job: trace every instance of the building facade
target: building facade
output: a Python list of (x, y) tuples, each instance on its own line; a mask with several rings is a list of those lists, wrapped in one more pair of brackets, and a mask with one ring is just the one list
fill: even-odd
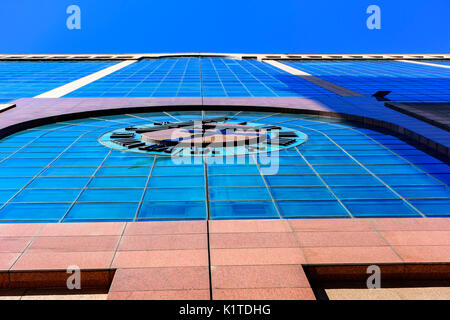
[[(119, 228), (101, 237), (115, 236), (101, 251), (105, 256), (100, 258), (93, 248), (81, 249), (99, 259), (83, 269), (108, 268), (116, 270), (110, 298), (157, 298), (314, 298), (310, 285), (296, 266), (303, 265), (313, 275), (321, 265), (382, 263), (405, 266), (409, 263), (427, 263), (432, 271), (435, 263), (448, 263), (450, 224), (449, 110), (450, 102), (450, 55), (292, 55), (187, 53), (183, 54), (78, 55), (0, 55), (0, 159), (0, 222), (5, 225), (40, 226), (44, 228), (78, 228), (77, 237), (85, 236), (87, 228)], [(136, 289), (125, 279), (132, 268), (141, 277), (157, 268), (170, 273), (174, 267), (182, 267), (206, 284), (200, 286), (163, 287), (147, 281)], [(40, 251), (33, 251), (33, 243), (5, 264), (6, 271), (48, 269), (30, 260)], [(267, 272), (295, 274), (272, 286), (257, 279), (240, 287), (235, 272), (263, 274)], [(165, 230), (173, 237), (179, 229), (192, 246), (158, 247), (154, 228)], [(427, 232), (439, 232), (422, 241), (410, 239)], [(166, 258), (175, 253), (185, 255), (183, 259)], [(48, 237), (57, 242), (62, 230)], [(140, 245), (131, 240), (136, 236), (144, 237)], [(48, 270), (61, 268), (56, 262)], [(216, 265), (219, 271), (209, 272)]]

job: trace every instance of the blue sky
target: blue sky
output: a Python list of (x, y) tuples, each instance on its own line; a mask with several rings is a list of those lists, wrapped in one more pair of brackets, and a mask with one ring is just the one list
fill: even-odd
[[(140, 0), (0, 0), (0, 53), (133, 53), (156, 52), (210, 52), (281, 53), (450, 53), (450, 0), (347, 0), (343, 1), (261, 0)], [(73, 3), (81, 8), (81, 30), (68, 30), (66, 26), (66, 8)], [(366, 27), (367, 7), (374, 4), (381, 8), (381, 30), (370, 30)]]

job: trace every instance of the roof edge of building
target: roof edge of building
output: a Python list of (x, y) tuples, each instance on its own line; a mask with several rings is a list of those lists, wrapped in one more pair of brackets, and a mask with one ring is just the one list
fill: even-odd
[(388, 60), (411, 59), (417, 60), (438, 59), (450, 59), (450, 53), (424, 54), (273, 54), (239, 53), (200, 53), (187, 52), (183, 53), (141, 53), (119, 54), (0, 54), (0, 61), (25, 61), (70, 60), (138, 60), (148, 58), (192, 57), (218, 57), (236, 59), (278, 60), (356, 60), (360, 59), (379, 60)]

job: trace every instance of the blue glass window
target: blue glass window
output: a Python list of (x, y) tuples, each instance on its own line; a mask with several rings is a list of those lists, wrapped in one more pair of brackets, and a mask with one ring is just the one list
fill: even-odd
[(96, 176), (125, 176), (123, 177), (130, 176), (148, 176), (151, 170), (151, 167), (102, 167), (97, 171)]
[(95, 167), (77, 167), (79, 168), (71, 167), (50, 167), (40, 174), (41, 177), (69, 177), (73, 176), (88, 177), (92, 176), (96, 169)]
[(112, 199), (116, 201), (121, 200), (119, 201), (134, 202), (139, 202), (142, 196), (143, 189), (86, 189), (81, 195), (78, 201), (83, 202), (110, 202)]
[(229, 187), (248, 186), (261, 187), (265, 186), (264, 181), (261, 176), (255, 175), (249, 175), (247, 176), (209, 176), (209, 186), (214, 187)]
[(424, 214), (431, 217), (438, 216), (450, 216), (450, 199), (446, 198), (447, 199), (422, 199), (410, 200), (411, 204), (417, 208)]
[(94, 177), (91, 181), (88, 186), (90, 188), (144, 188), (147, 181), (147, 177)]
[(314, 172), (309, 166), (305, 165), (293, 165), (289, 166), (285, 165), (279, 165), (276, 171), (277, 176), (278, 175), (314, 175)]
[(178, 176), (164, 177), (158, 176), (156, 177), (151, 177), (148, 184), (148, 187), (156, 188), (157, 187), (200, 187), (204, 186), (205, 182), (205, 178), (202, 176)]
[(343, 199), (391, 199), (400, 198), (396, 194), (387, 188), (382, 186), (366, 187), (358, 186), (360, 187), (332, 187), (332, 191), (335, 193), (338, 198)]
[(281, 215), (286, 218), (309, 218), (332, 217), (341, 217), (345, 218), (349, 217), (347, 211), (340, 205), (338, 201), (276, 201)]
[(147, 190), (145, 194), (144, 201), (204, 201), (206, 196), (205, 195), (205, 188), (152, 188)]
[(279, 200), (330, 200), (335, 198), (331, 192), (325, 187), (272, 187), (271, 190), (274, 199)]
[(52, 166), (61, 167), (94, 167), (98, 166), (102, 163), (103, 159), (104, 158), (59, 158), (52, 163)]
[(107, 167), (110, 166), (123, 166), (127, 167), (132, 166), (152, 166), (154, 161), (154, 157), (124, 157), (120, 158), (116, 157), (116, 158), (111, 157), (109, 158), (104, 161), (103, 166)]
[(89, 177), (49, 177), (51, 178), (45, 177), (41, 177), (33, 180), (26, 188), (33, 189), (31, 188), (40, 189), (57, 189), (72, 188), (76, 188), (80, 189), (84, 187), (89, 181)]
[(423, 173), (423, 171), (416, 167), (412, 165), (407, 165), (409, 164), (404, 165), (400, 164), (401, 165), (366, 165), (366, 168), (375, 174), (418, 174)]
[(2, 162), (2, 167), (43, 167), (48, 165), (51, 161), (52, 160), (47, 158), (40, 159), (38, 158), (24, 159), (12, 157)]
[(4, 203), (6, 202), (15, 195), (18, 191), (18, 190), (13, 189), (9, 189), (7, 190), (0, 190), (0, 203)]
[(247, 218), (278, 218), (279, 216), (272, 202), (270, 201), (259, 201), (257, 202), (251, 201), (243, 202), (232, 201), (228, 202), (210, 202), (211, 214), (211, 219), (223, 219), (228, 218), (232, 219)]
[(29, 221), (48, 220), (57, 220), (61, 219), (70, 207), (70, 203), (55, 204), (43, 203), (35, 204), (16, 203), (12, 204), (7, 204), (0, 212), (0, 220), (25, 220)]
[(29, 178), (0, 178), (0, 188), (5, 189), (16, 189), (23, 188), (28, 182), (29, 184)]
[(259, 171), (257, 167), (256, 166), (234, 165), (219, 165), (215, 166), (209, 166), (208, 169), (208, 174), (211, 175), (259, 175)]
[(25, 189), (13, 199), (10, 202), (34, 203), (49, 202), (49, 201), (54, 202), (71, 202), (75, 201), (76, 197), (77, 197), (81, 190), (75, 189), (63, 189), (51, 190), (29, 189)]
[(87, 219), (115, 220), (117, 219), (124, 220), (131, 220), (135, 217), (138, 207), (138, 203), (115, 203), (111, 202), (109, 203), (76, 203), (71, 209), (68, 213), (65, 219), (69, 220), (78, 219), (76, 220), (82, 219), (86, 220)]
[(361, 166), (357, 165), (321, 165), (319, 166), (314, 166), (314, 169), (320, 174), (367, 174), (369, 173), (366, 169)]
[(344, 156), (338, 157), (340, 156), (307, 156), (305, 158), (313, 165), (330, 164), (341, 165), (346, 164), (350, 165), (355, 164), (357, 163), (352, 159), (350, 157)]
[(431, 176), (424, 174), (398, 174), (394, 175), (378, 175), (385, 183), (396, 186), (411, 185), (419, 186), (422, 185), (438, 185), (442, 184), (441, 182)]
[(220, 200), (224, 201), (224, 200), (228, 201), (235, 200), (271, 200), (269, 192), (266, 188), (261, 188), (249, 187), (247, 188), (209, 188), (210, 196), (210, 201)]
[(138, 220), (153, 219), (206, 219), (206, 207), (204, 202), (144, 202), (139, 213)]
[(274, 176), (266, 176), (267, 183), (271, 186), (322, 186), (323, 184), (321, 180), (315, 175), (278, 175)]
[(371, 186), (382, 185), (382, 183), (373, 176), (369, 175), (345, 175), (323, 175), (321, 176), (328, 185), (333, 186)]
[(344, 200), (343, 202), (346, 207), (350, 210), (355, 217), (384, 217), (421, 216), (416, 211), (403, 201), (399, 200)]
[(33, 177), (43, 170), (43, 168), (23, 167), (25, 168), (14, 168), (0, 167), (0, 177)]
[(158, 167), (154, 167), (152, 172), (152, 176), (172, 176), (179, 175), (177, 176), (186, 175), (203, 175), (204, 173), (204, 167), (202, 166), (171, 166), (169, 167), (162, 166)]
[(395, 191), (399, 193), (402, 196), (406, 198), (450, 198), (450, 189), (448, 186), (441, 185), (437, 186), (412, 186), (394, 187)]

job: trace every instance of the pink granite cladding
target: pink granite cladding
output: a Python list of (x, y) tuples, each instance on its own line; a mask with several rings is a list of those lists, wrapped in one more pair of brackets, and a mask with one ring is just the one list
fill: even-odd
[(109, 299), (209, 299), (211, 294), (213, 299), (288, 299), (303, 300), (315, 299), (303, 269), (305, 265), (332, 265), (385, 264), (408, 265), (435, 263), (450, 264), (450, 218), (416, 218), (382, 219), (303, 219), (281, 220), (230, 220), (158, 222), (41, 224), (0, 224), (0, 287), (15, 285), (11, 281), (19, 281), (22, 273), (64, 270), (70, 265), (77, 265), (86, 270), (116, 270), (109, 293)]
[(12, 112), (4, 113), (0, 119), (0, 129), (18, 123), (43, 118), (67, 114), (77, 113), (91, 111), (126, 108), (146, 107), (157, 106), (167, 106), (167, 107), (184, 105), (195, 106), (201, 105), (201, 98), (192, 98), (187, 98), (37, 98), (24, 98), (11, 102), (17, 106), (10, 110), (7, 110)]
[(450, 133), (414, 118), (385, 107), (383, 102), (379, 102), (372, 98), (364, 97), (321, 97), (317, 99), (298, 97), (174, 97), (172, 98), (45, 98), (40, 99), (30, 98), (19, 99), (12, 102), (17, 106), (3, 113), (0, 119), (0, 130), (14, 124), (31, 120), (65, 114), (112, 109), (129, 108), (149, 108), (153, 107), (168, 110), (175, 110), (181, 107), (188, 107), (207, 110), (206, 106), (223, 107), (223, 109), (229, 109), (233, 107), (250, 107), (254, 108), (263, 107), (278, 108), (283, 111), (291, 109), (296, 111), (330, 113), (337, 115), (341, 114), (359, 117), (362, 122), (373, 123), (378, 120), (393, 124), (389, 127), (401, 133), (405, 131), (407, 135), (438, 150), (434, 143), (439, 143), (441, 149), (445, 148), (444, 152), (449, 153), (450, 141)]

